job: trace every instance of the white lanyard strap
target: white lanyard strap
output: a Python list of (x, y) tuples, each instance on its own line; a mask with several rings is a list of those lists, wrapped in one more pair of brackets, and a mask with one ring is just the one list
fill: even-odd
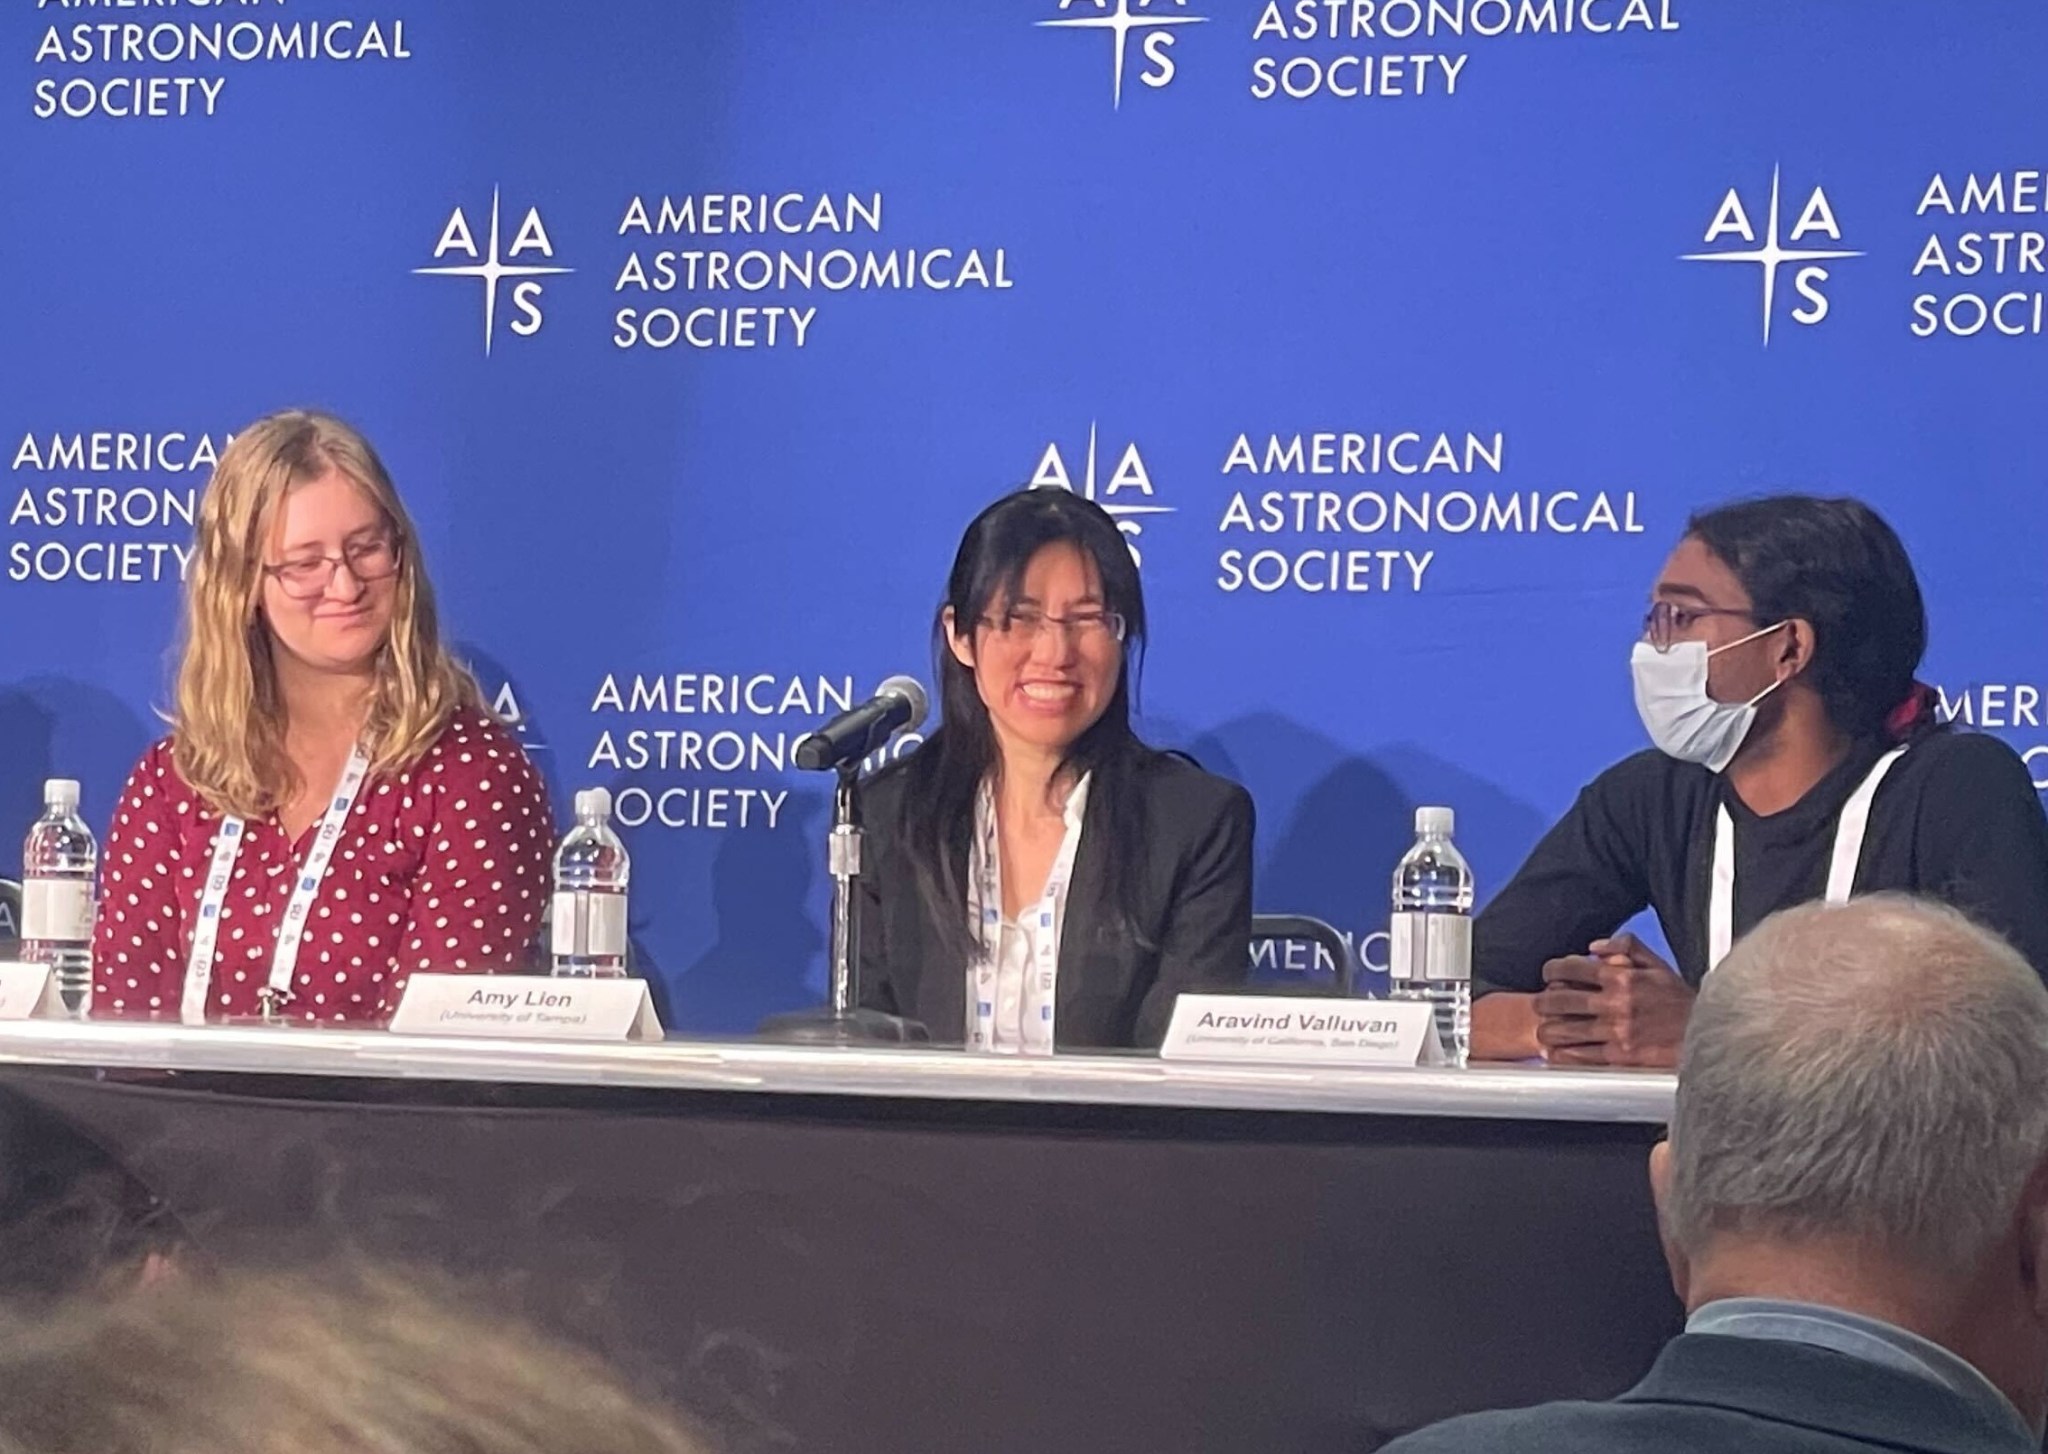
[[(1088, 774), (1073, 787), (1065, 807), (1067, 826), (1040, 900), (1019, 918), (1029, 928), (1033, 954), (1022, 985), (1021, 1050), (1034, 1055), (1053, 1052), (1059, 943), (1064, 929), (1064, 903), (1085, 815)], [(991, 786), (985, 780), (977, 799), (972, 881), (976, 884), (975, 925), (981, 955), (970, 971), (967, 1035), (969, 1049), (996, 1050), (996, 1003), (999, 995), (1003, 897), (997, 824)]]
[(1839, 821), (1826, 888), (1826, 901), (1835, 904), (1846, 903), (1851, 895), (1875, 795), (1884, 778), (1907, 749), (1903, 745), (1893, 749), (1880, 758), (1843, 808)]
[[(369, 760), (359, 746), (354, 749), (298, 875), (279, 926), (269, 974), (261, 997), (266, 1016), (290, 999), (296, 965), (311, 908), (329, 866), (342, 829), (368, 773)], [(244, 820), (231, 816), (223, 818), (215, 835), (193, 935), (181, 1000), (181, 1022), (188, 1025), (205, 1024), (222, 910), (233, 869), (246, 834)]]
[[(1846, 903), (1852, 894), (1875, 796), (1888, 772), (1908, 749), (1902, 745), (1887, 752), (1877, 761), (1842, 808), (1838, 821), (1826, 883), (1825, 898), (1828, 903)], [(1734, 822), (1725, 805), (1718, 808), (1708, 913), (1709, 947), (1708, 969), (1716, 968), (1732, 947), (1735, 874)]]
[(1729, 951), (1733, 942), (1732, 924), (1735, 877), (1734, 824), (1724, 804), (1718, 808), (1712, 866), (1712, 879), (1708, 911), (1709, 949), (1707, 967), (1709, 971), (1716, 968)]
[(219, 916), (245, 826), (239, 817), (225, 817), (217, 828), (192, 938), (181, 1002), (181, 1021), (188, 1025), (204, 1025), (206, 1004), (219, 929)]

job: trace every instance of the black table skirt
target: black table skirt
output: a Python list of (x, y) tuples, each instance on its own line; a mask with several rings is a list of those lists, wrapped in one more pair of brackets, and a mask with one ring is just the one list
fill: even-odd
[(208, 1075), (116, 1084), (78, 1071), (10, 1069), (0, 1075), (13, 1129), (7, 1154), (15, 1210), (89, 1182), (92, 1198), (121, 1200), (124, 1227), (153, 1207), (157, 1236), (175, 1229), (201, 1256), (270, 1262), (347, 1253), (431, 1264), (514, 1295), (544, 1321), (596, 1345), (724, 1428), (735, 1450), (800, 1450), (812, 1454), (1196, 1454), (1355, 1454), (1460, 1410), (1617, 1393), (1641, 1374), (1680, 1319), (1658, 1252), (1643, 1163), (1656, 1132), (1646, 1125), (931, 1101)]

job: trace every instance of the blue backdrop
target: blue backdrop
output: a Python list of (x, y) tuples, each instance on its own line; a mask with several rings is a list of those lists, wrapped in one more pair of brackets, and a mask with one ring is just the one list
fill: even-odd
[(1140, 698), (1148, 734), (1248, 783), (1259, 803), (1259, 905), (1325, 915), (1379, 956), (1389, 874), (1416, 802), (1452, 803), (1483, 890), (1496, 886), (1586, 778), (1640, 744), (1625, 667), (1649, 581), (1693, 507), (1785, 487), (1865, 495), (1900, 527), (1929, 588), (1933, 679), (1962, 715), (2007, 734), (2048, 784), (2040, 692), (2044, 184), (2038, 112), (2048, 15), (2028, 0), (1941, 7), (1862, 0), (845, 0), (767, 5), (760, 0), (222, 0), (139, 7), (5, 0), (0, 26), (0, 453), (8, 467), (0, 604), (0, 869), (11, 871), (45, 775), (77, 775), (102, 825), (127, 766), (160, 728), (192, 500), (232, 430), (286, 403), (332, 407), (377, 441), (418, 519), (450, 628), (541, 764), (558, 801), (595, 782), (618, 794), (635, 863), (634, 932), (676, 1026), (731, 1030), (816, 995), (823, 978), (823, 785), (782, 765), (795, 736), (893, 671), (930, 672), (929, 621), (960, 528), (993, 495), (1029, 480), (1092, 492), (1133, 534), (1157, 627)]

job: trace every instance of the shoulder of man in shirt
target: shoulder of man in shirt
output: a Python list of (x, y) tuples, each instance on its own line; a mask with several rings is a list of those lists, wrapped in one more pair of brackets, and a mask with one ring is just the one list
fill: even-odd
[[(2026, 800), (2034, 797), (2031, 775), (2016, 751), (2001, 738), (1969, 728), (1942, 728), (1920, 737), (1886, 781), (1888, 790), (1932, 794), (1962, 803), (2013, 793)], [(1612, 811), (1640, 806), (1661, 812), (1712, 795), (1717, 775), (1698, 764), (1681, 761), (1651, 747), (1625, 757), (1596, 776), (1584, 789), (1583, 797)]]
[(1717, 776), (1701, 764), (1682, 761), (1654, 747), (1632, 753), (1600, 772), (1581, 790), (1581, 802), (1593, 804), (1612, 813), (1624, 813), (1636, 808), (1655, 813), (1661, 823), (1672, 809), (1712, 795)]
[(1621, 788), (1633, 790), (1665, 789), (1672, 784), (1710, 783), (1715, 775), (1702, 765), (1682, 761), (1655, 747), (1649, 747), (1637, 751), (1617, 761), (1602, 771), (1588, 784), (1589, 788)]
[[(1923, 735), (1900, 762), (1899, 780), (1915, 775), (1944, 781), (1997, 779), (2026, 771), (2015, 749), (1997, 737), (1969, 728), (1942, 728)], [(1682, 761), (1652, 746), (1632, 753), (1599, 772), (1584, 789), (1594, 795), (1632, 796), (1698, 792), (1710, 789), (1718, 776), (1703, 765)], [(1912, 774), (1905, 773), (1906, 764), (1912, 764)]]
[(1456, 1417), (1385, 1445), (1382, 1454), (1739, 1454), (1848, 1454), (1852, 1451), (1883, 1450), (1896, 1454), (2021, 1454), (2029, 1448), (2011, 1429), (1991, 1423), (1981, 1409), (1930, 1379), (1822, 1348), (1765, 1338), (1682, 1335), (1667, 1346), (1644, 1381), (1609, 1402), (1575, 1401)]
[(1925, 787), (1950, 791), (1958, 788), (1991, 791), (2023, 786), (2028, 795), (2034, 792), (2030, 772), (2017, 751), (2001, 738), (1973, 728), (1957, 726), (1932, 731), (1913, 744), (1894, 770), (1903, 781), (1919, 780)]

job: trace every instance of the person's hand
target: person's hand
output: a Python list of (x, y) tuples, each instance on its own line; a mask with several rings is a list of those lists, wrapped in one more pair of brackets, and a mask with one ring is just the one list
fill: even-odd
[(1546, 1059), (1554, 1064), (1674, 1068), (1695, 994), (1679, 975), (1630, 933), (1593, 942), (1586, 955), (1551, 960), (1543, 966), (1545, 989), (1536, 995), (1537, 1040)]
[(1541, 1058), (1542, 1051), (1536, 1040), (1538, 1020), (1533, 1008), (1535, 993), (1496, 991), (1477, 998), (1472, 1002), (1470, 1056), (1474, 1060), (1524, 1061)]

